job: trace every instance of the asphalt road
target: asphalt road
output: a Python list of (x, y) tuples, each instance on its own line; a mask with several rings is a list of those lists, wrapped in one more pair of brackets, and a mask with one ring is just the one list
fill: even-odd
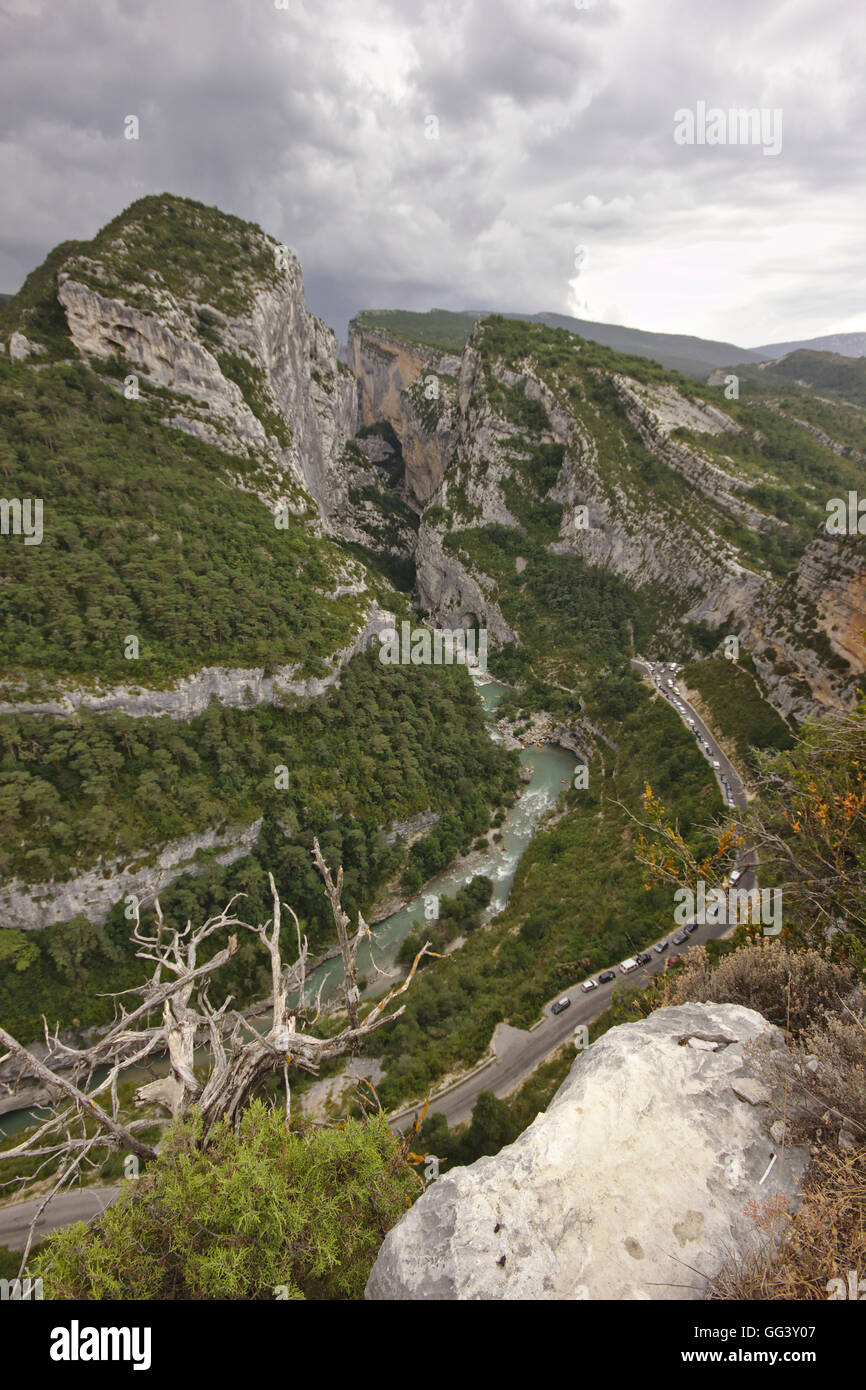
[[(584, 994), (580, 981), (556, 998), (569, 997), (572, 1004), (559, 1015), (552, 1014), (553, 999), (544, 1007), (542, 1020), (529, 1031), (508, 1029), (499, 1043), (496, 1059), (430, 1101), (427, 1113), (442, 1112), (451, 1127), (467, 1121), (481, 1092), (490, 1089), (499, 1097), (509, 1094), (549, 1056), (572, 1037), (578, 1025), (587, 1024), (610, 1005), (612, 992), (623, 978), (616, 961), (609, 967), (617, 969), (616, 979)], [(677, 687), (675, 666), (636, 660), (631, 663), (667, 698), (687, 726), (690, 718), (710, 747), (709, 759), (718, 759), (720, 766), (715, 774), (722, 790), (721, 775), (727, 776), (736, 808), (745, 809), (747, 799), (744, 785), (716, 739)], [(57, 1196), (36, 1229), (38, 1234), (80, 1220), (89, 1220), (117, 1197), (119, 1187), (77, 1189)], [(649, 977), (666, 968), (666, 960), (727, 931), (728, 923), (699, 925), (681, 946), (670, 945), (670, 938), (681, 929), (672, 923), (665, 950), (658, 954), (648, 946), (635, 949), (651, 952), (652, 960), (629, 974), (629, 984), (645, 984)], [(0, 1243), (12, 1249), (23, 1249), (30, 1220), (38, 1205), (38, 1200), (0, 1207)], [(744, 855), (743, 874), (738, 886), (750, 890), (755, 884), (752, 854)], [(417, 1104), (391, 1117), (394, 1129), (405, 1129), (420, 1108)], [(685, 706), (683, 711), (676, 710), (674, 696)], [(673, 689), (667, 685), (668, 678), (674, 680)]]
[[(81, 1188), (58, 1194), (37, 1223), (35, 1239), (40, 1239), (50, 1230), (79, 1221), (88, 1221), (113, 1202), (121, 1191), (119, 1186)], [(4, 1245), (13, 1250), (24, 1250), (30, 1223), (41, 1202), (40, 1198), (0, 1207), (0, 1245)]]
[[(442, 1113), (451, 1127), (469, 1120), (476, 1100), (483, 1090), (492, 1090), (499, 1098), (509, 1094), (547, 1057), (572, 1037), (578, 1024), (587, 1024), (610, 1005), (612, 992), (623, 978), (616, 961), (608, 968), (617, 968), (616, 979), (584, 994), (580, 981), (557, 997), (571, 999), (571, 1006), (557, 1016), (552, 1014), (553, 999), (545, 1006), (542, 1021), (526, 1032), (510, 1030), (507, 1042), (494, 1061), (429, 1101), (428, 1113)], [(660, 690), (687, 726), (690, 718), (709, 745), (708, 761), (719, 760), (720, 768), (714, 772), (723, 792), (721, 777), (727, 776), (736, 809), (744, 809), (747, 803), (746, 789), (731, 763), (705, 724), (678, 689), (674, 666), (635, 660), (631, 664), (655, 685), (656, 677), (662, 681)], [(667, 948), (659, 955), (648, 945), (635, 948), (641, 951), (651, 951), (652, 961), (629, 973), (629, 984), (645, 984), (649, 977), (665, 969), (667, 956), (678, 956), (692, 946), (725, 934), (729, 924), (725, 923), (700, 925), (681, 946), (670, 945), (670, 938), (681, 929), (672, 923)], [(744, 854), (742, 862), (743, 874), (737, 886), (747, 890), (755, 886), (752, 854)], [(405, 1129), (421, 1107), (415, 1105), (391, 1117), (396, 1129)], [(674, 693), (685, 709), (679, 712), (674, 703)], [(667, 686), (667, 679), (675, 680), (673, 689)]]

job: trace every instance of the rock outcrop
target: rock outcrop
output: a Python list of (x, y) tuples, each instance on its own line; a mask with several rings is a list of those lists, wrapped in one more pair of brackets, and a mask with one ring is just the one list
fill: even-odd
[(103, 714), (120, 713), (140, 717), (166, 714), (174, 720), (189, 720), (204, 711), (213, 697), (226, 706), (249, 707), (262, 703), (276, 703), (286, 696), (313, 698), (320, 696), (338, 681), (342, 669), (355, 656), (394, 624), (394, 613), (379, 608), (374, 599), (359, 631), (347, 646), (330, 657), (331, 671), (325, 676), (297, 680), (297, 667), (293, 665), (277, 667), (267, 675), (262, 668), (206, 667), (164, 689), (146, 688), (136, 685), (121, 685), (98, 691), (70, 686), (59, 698), (42, 701), (0, 702), (0, 714), (72, 715), (80, 708)]
[(258, 837), (263, 822), (259, 819), (249, 825), (220, 832), (204, 831), (167, 844), (142, 857), (153, 862), (124, 864), (122, 860), (103, 863), (66, 881), (25, 884), (14, 879), (0, 889), (0, 920), (4, 929), (35, 930), (81, 915), (93, 922), (103, 922), (114, 906), (132, 894), (142, 906), (150, 904), (156, 895), (181, 875), (198, 871), (200, 854), (209, 853), (219, 864), (228, 865), (249, 854)]
[(769, 1201), (793, 1205), (810, 1156), (803, 1147), (780, 1150), (769, 1134), (771, 1094), (748, 1044), (781, 1047), (782, 1033), (754, 1011), (735, 1005), (690, 1004), (659, 1010), (641, 1022), (612, 1029), (578, 1057), (551, 1104), (516, 1141), (498, 1154), (439, 1177), (390, 1231), (380, 1251), (365, 1292), (368, 1300), (600, 1300), (700, 1299), (707, 1281), (730, 1256), (745, 1253), (760, 1236), (748, 1212)]
[(752, 653), (757, 670), (777, 708), (786, 716), (803, 717), (818, 710), (850, 707), (866, 669), (866, 536), (830, 535), (822, 528), (804, 553), (794, 573), (751, 611), (743, 640)]
[[(99, 258), (73, 256), (58, 274), (58, 293), (76, 349), (96, 359), (120, 359), (148, 385), (170, 392), (176, 399), (166, 404), (166, 423), (205, 439), (229, 453), (256, 454), (269, 481), (262, 498), (270, 505), (288, 504), (294, 511), (306, 508), (305, 492), (313, 499), (328, 530), (347, 502), (337, 466), (345, 442), (356, 432), (359, 417), (356, 382), (339, 359), (335, 334), (306, 309), (301, 266), (291, 251), (259, 232), (258, 236), (276, 268), (272, 278), (251, 288), (249, 312), (230, 316), (190, 294), (183, 296), (149, 285), (96, 288), (106, 276)], [(154, 305), (149, 313), (137, 301)]]
[(350, 367), (359, 385), (362, 423), (368, 426), (384, 419), (390, 424), (401, 442), (407, 491), (419, 502), (425, 502), (434, 494), (445, 472), (454, 440), (453, 409), (460, 358), (419, 345), (406, 343), (371, 328), (356, 320), (349, 327), (348, 358)]

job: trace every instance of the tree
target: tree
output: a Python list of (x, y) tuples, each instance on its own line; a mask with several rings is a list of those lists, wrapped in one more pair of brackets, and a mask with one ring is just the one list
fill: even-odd
[(708, 856), (698, 861), (686, 845), (678, 826), (665, 819), (664, 808), (648, 787), (643, 803), (649, 818), (637, 843), (637, 857), (656, 881), (693, 886), (701, 878), (710, 887), (722, 883), (726, 860), (733, 846), (756, 852), (762, 879), (769, 879), (781, 891), (784, 908), (784, 932), (816, 946), (830, 940), (839, 952), (846, 952), (863, 969), (866, 964), (866, 701), (855, 710), (805, 721), (793, 749), (772, 753), (756, 753), (755, 798), (737, 818), (736, 827), (717, 828), (716, 844)]
[(465, 1139), (466, 1147), (479, 1156), (496, 1154), (516, 1137), (515, 1130), (507, 1104), (496, 1096), (490, 1089), (480, 1093), (473, 1109), (471, 1123)]
[[(344, 973), (342, 996), (348, 1023), (332, 1037), (318, 1037), (308, 1031), (321, 1017), (321, 987), (314, 1002), (305, 1000), (309, 948), (293, 910), (288, 908), (297, 932), (298, 956), (294, 965), (283, 966), (280, 947), (281, 904), (272, 875), (268, 874), (273, 903), (272, 922), (254, 926), (233, 915), (234, 898), (222, 912), (194, 929), (189, 921), (184, 930), (166, 928), (157, 901), (155, 934), (144, 935), (137, 913), (132, 938), (140, 945), (136, 956), (155, 965), (150, 980), (123, 993), (137, 995), (141, 1001), (129, 1011), (119, 995), (116, 1021), (98, 1041), (83, 1050), (67, 1046), (45, 1026), (46, 1057), (40, 1060), (0, 1027), (0, 1042), (8, 1049), (0, 1063), (16, 1058), (21, 1064), (18, 1080), (3, 1087), (13, 1092), (27, 1073), (44, 1083), (51, 1097), (48, 1117), (20, 1144), (4, 1152), (4, 1159), (39, 1158), (56, 1180), (34, 1216), (21, 1267), (25, 1266), (35, 1224), (54, 1196), (112, 1151), (132, 1155), (147, 1163), (157, 1159), (157, 1148), (141, 1136), (150, 1119), (121, 1119), (117, 1085), (126, 1069), (165, 1052), (169, 1058), (170, 1074), (137, 1089), (136, 1105), (159, 1104), (179, 1122), (195, 1115), (195, 1144), (204, 1153), (228, 1124), (238, 1124), (245, 1105), (275, 1071), (284, 1075), (286, 1122), (290, 1116), (289, 1065), (316, 1074), (322, 1062), (357, 1049), (366, 1037), (403, 1013), (403, 1006), (388, 1013), (390, 1003), (407, 989), (430, 943), (421, 947), (405, 979), (362, 1017), (355, 956), (370, 930), (359, 912), (357, 932), (350, 936), (348, 918), (341, 906), (342, 867), (334, 880), (315, 839), (314, 855), (333, 914)], [(260, 1035), (243, 1014), (229, 1009), (231, 995), (216, 1009), (208, 996), (213, 978), (238, 950), (238, 930), (254, 933), (268, 954), (271, 971), (272, 1025)], [(217, 933), (231, 932), (226, 945), (202, 965), (197, 962), (201, 944)], [(208, 1072), (203, 1081), (195, 1072), (196, 1046), (209, 1042)]]
[(237, 1130), (226, 1120), (219, 1121), (205, 1150), (201, 1150), (201, 1122), (195, 1117), (173, 1124), (156, 1160), (89, 1229), (82, 1222), (52, 1234), (37, 1257), (36, 1272), (50, 1297), (66, 1299), (359, 1299), (384, 1236), (420, 1192), (422, 1185), (382, 1115), (348, 1122), (340, 1127), (315, 1129), (302, 1123), (289, 1130), (281, 1113), (254, 1099), (241, 1115)]

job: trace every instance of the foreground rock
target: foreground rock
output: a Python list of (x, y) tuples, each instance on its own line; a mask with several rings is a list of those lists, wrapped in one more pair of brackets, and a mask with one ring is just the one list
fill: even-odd
[[(743, 1254), (758, 1238), (749, 1204), (781, 1198), (793, 1205), (808, 1162), (808, 1150), (794, 1147), (780, 1153), (768, 1134), (769, 1098), (748, 1043), (782, 1046), (782, 1033), (756, 1012), (735, 1005), (693, 1004), (659, 1010), (641, 1023), (615, 1027), (579, 1057), (551, 1104), (512, 1145), (436, 1181), (386, 1237), (366, 1287), (367, 1300), (693, 1299), (702, 1297), (706, 1282), (732, 1254)], [(774, 1152), (777, 1159), (761, 1184)]]

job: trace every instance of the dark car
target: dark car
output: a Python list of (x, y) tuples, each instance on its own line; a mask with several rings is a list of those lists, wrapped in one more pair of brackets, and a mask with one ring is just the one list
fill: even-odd
[(650, 952), (641, 952), (635, 958), (639, 965), (644, 965), (650, 962), (652, 958)]
[(685, 925), (684, 929), (686, 933), (690, 935), (699, 929), (700, 923), (692, 922)]
[(687, 941), (688, 937), (686, 931), (680, 931), (671, 938), (671, 943), (674, 945), (680, 945)]
[(558, 1015), (572, 1005), (570, 998), (566, 997), (556, 1002), (552, 1007), (551, 1014)]
[(600, 984), (609, 982), (616, 979), (616, 972), (613, 970), (606, 970), (599, 975), (598, 979)]

